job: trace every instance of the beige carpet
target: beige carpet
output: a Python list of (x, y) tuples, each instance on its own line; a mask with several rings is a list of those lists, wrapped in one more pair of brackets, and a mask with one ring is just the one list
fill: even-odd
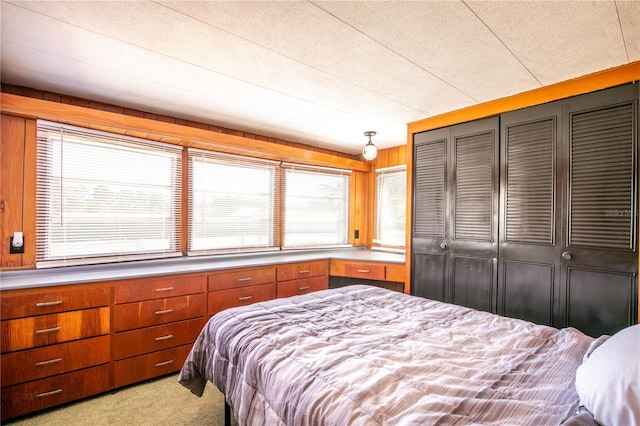
[(222, 394), (211, 383), (207, 383), (203, 398), (198, 398), (177, 382), (177, 373), (164, 377), (124, 388), (119, 390), (47, 410), (40, 413), (8, 421), (4, 423), (16, 426), (48, 426), (89, 425), (93, 426), (110, 425), (201, 425), (224, 426), (224, 402)]

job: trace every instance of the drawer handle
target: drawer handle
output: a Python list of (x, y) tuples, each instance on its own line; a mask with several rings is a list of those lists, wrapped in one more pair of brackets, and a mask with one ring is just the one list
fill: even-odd
[(37, 330), (36, 329), (35, 334), (44, 334), (49, 333), (56, 332), (61, 330), (61, 327), (56, 327), (52, 328), (44, 329)]
[(311, 287), (307, 286), (302, 286), (304, 287), (300, 287), (299, 290), (303, 291), (306, 290), (307, 290)]
[(244, 282), (251, 281), (252, 279), (252, 277), (245, 277), (243, 278), (238, 278), (238, 282)]
[(56, 300), (58, 301), (44, 302), (35, 303), (36, 307), (46, 307), (51, 306), (60, 305), (64, 302), (61, 300)]
[(174, 287), (166, 287), (162, 288), (156, 288), (155, 291), (158, 292), (165, 292), (170, 291), (174, 289)]
[(160, 341), (167, 340), (173, 338), (173, 335), (170, 334), (168, 335), (157, 337), (156, 336), (155, 341)]
[(371, 271), (367, 269), (358, 269), (357, 272), (360, 273), (368, 273)]
[(244, 301), (251, 300), (252, 298), (252, 296), (247, 296), (243, 297), (239, 297), (238, 300), (240, 301)]
[(155, 311), (155, 315), (159, 315), (171, 313), (173, 312), (173, 309), (165, 309), (167, 310), (163, 310)]
[(57, 389), (52, 391), (41, 393), (36, 395), (37, 398), (45, 397), (55, 395), (60, 393), (64, 390), (62, 389)]
[(34, 365), (39, 366), (43, 366), (52, 364), (57, 363), (62, 361), (62, 358), (58, 358), (54, 359), (38, 362)]
[(168, 365), (174, 362), (173, 360), (167, 360), (169, 361), (160, 362), (155, 364), (155, 367), (159, 367), (163, 366)]
[(310, 270), (301, 270), (297, 273), (302, 274), (307, 274), (311, 272)]

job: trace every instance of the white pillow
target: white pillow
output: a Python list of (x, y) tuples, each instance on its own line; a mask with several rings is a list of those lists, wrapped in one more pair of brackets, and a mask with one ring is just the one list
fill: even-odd
[(576, 388), (581, 404), (591, 412), (597, 422), (603, 425), (640, 425), (640, 324), (623, 329), (615, 334), (600, 346), (596, 348), (577, 370), (576, 375)]

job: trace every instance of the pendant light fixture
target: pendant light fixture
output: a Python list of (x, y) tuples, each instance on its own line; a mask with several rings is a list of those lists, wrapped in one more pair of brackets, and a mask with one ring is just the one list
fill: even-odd
[(377, 155), (377, 148), (372, 142), (371, 137), (376, 135), (376, 131), (365, 131), (364, 135), (369, 137), (367, 144), (363, 147), (362, 154), (365, 159), (370, 161), (371, 160), (375, 159)]

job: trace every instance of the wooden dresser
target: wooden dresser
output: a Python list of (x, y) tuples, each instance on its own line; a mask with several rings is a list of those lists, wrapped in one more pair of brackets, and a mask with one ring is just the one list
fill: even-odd
[(207, 319), (206, 278), (203, 274), (193, 276), (180, 276), (142, 280), (131, 280), (114, 283), (113, 320), (113, 332), (114, 387), (119, 387), (176, 371), (182, 366), (194, 341)]
[(1, 343), (2, 419), (9, 418), (103, 392), (111, 389), (110, 342), (110, 287), (97, 285), (75, 285), (38, 289), (7, 291), (2, 292), (1, 305)]

